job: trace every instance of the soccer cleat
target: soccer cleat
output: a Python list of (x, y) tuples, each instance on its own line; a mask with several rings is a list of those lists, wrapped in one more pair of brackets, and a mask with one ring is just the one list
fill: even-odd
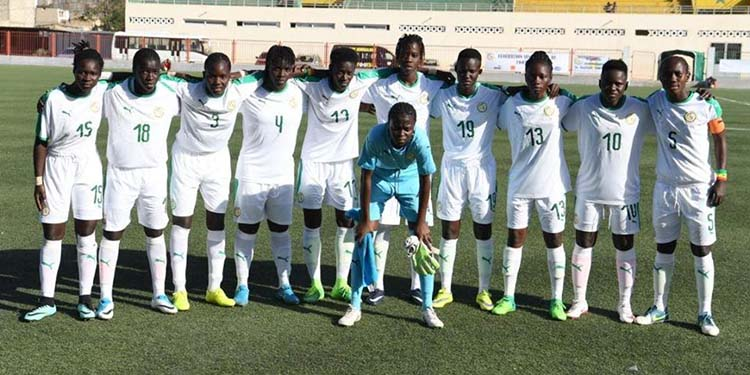
[(95, 314), (96, 318), (104, 320), (110, 320), (113, 318), (114, 306), (114, 302), (108, 299), (101, 299), (98, 304)]
[(619, 320), (624, 323), (630, 324), (634, 322), (635, 318), (631, 308), (630, 305), (626, 304), (622, 304), (617, 307), (617, 311), (619, 316)]
[(422, 311), (422, 318), (425, 324), (430, 328), (443, 328), (444, 324), (438, 317), (433, 308), (430, 307)]
[(501, 300), (497, 302), (497, 303), (491, 311), (492, 314), (497, 315), (507, 315), (508, 313), (516, 311), (516, 304), (513, 296), (504, 296)]
[(490, 292), (487, 290), (483, 290), (476, 295), (475, 301), (479, 306), (480, 310), (485, 311), (490, 311), (493, 309), (494, 305), (492, 301)]
[(88, 320), (95, 318), (95, 311), (91, 309), (88, 305), (84, 304), (78, 304), (77, 307), (77, 311), (80, 319), (85, 321)]
[(50, 305), (42, 305), (29, 312), (24, 315), (24, 320), (28, 322), (37, 321), (41, 320), (47, 317), (54, 315), (57, 311), (56, 306)]
[(322, 284), (320, 280), (313, 280), (312, 284), (306, 293), (303, 297), (304, 303), (313, 303), (317, 302), (321, 300), (325, 297), (325, 293)]
[(205, 298), (206, 302), (219, 306), (224, 307), (231, 307), (235, 306), (236, 302), (234, 299), (227, 297), (225, 293), (220, 287), (211, 291), (207, 291)]
[(249, 293), (250, 295), (249, 289), (247, 285), (239, 285), (235, 291), (234, 300), (237, 306), (243, 307), (247, 305), (249, 302)]
[(720, 331), (713, 318), (711, 314), (707, 313), (698, 316), (698, 324), (700, 327), (703, 334), (710, 336), (715, 337), (719, 335)]
[(446, 289), (440, 289), (437, 294), (433, 301), (433, 308), (442, 308), (453, 302), (453, 294)]
[(567, 310), (566, 314), (568, 318), (574, 319), (578, 319), (584, 314), (588, 313), (588, 305), (586, 301), (574, 301), (571, 307)]
[(178, 312), (177, 308), (173, 305), (169, 299), (165, 294), (161, 294), (153, 297), (150, 304), (151, 308), (161, 312), (165, 314), (175, 314)]
[(331, 297), (334, 299), (347, 302), (351, 302), (351, 287), (347, 283), (346, 279), (337, 278), (335, 283), (331, 291)]
[(662, 323), (668, 320), (669, 316), (668, 311), (664, 311), (660, 310), (654, 305), (647, 310), (643, 316), (639, 316), (635, 318), (635, 323), (642, 325), (649, 325), (657, 323)]
[(284, 285), (278, 289), (276, 294), (276, 298), (282, 301), (286, 304), (295, 305), (299, 304), (299, 300), (289, 285)]
[(186, 291), (175, 291), (172, 296), (172, 302), (174, 306), (179, 311), (186, 311), (190, 309), (190, 304), (188, 300), (188, 296)]
[(360, 309), (354, 309), (350, 304), (345, 314), (338, 321), (339, 326), (349, 327), (353, 326), (356, 322), (360, 321), (362, 315)]
[(422, 305), (423, 301), (423, 299), (421, 293), (421, 289), (417, 288), (416, 289), (412, 289), (409, 294), (412, 301), (419, 305)]
[(383, 290), (379, 289), (373, 289), (375, 290), (371, 291), (365, 301), (367, 304), (374, 305), (374, 306), (379, 304), (383, 302), (384, 300), (385, 295)]
[(550, 300), (550, 305), (549, 310), (551, 318), (555, 320), (564, 321), (568, 318), (565, 312), (565, 307), (561, 300), (557, 299)]

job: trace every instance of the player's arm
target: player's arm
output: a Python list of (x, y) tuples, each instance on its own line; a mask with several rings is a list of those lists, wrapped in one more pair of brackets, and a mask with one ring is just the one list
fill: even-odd
[(727, 148), (726, 133), (723, 121), (720, 117), (709, 122), (709, 131), (711, 132), (714, 144), (715, 159), (716, 165), (716, 180), (709, 191), (708, 202), (710, 206), (719, 206), (723, 200), (726, 194), (727, 176)]
[(40, 98), (37, 105), (41, 104), (42, 108), (37, 115), (36, 132), (35, 140), (33, 150), (33, 164), (35, 180), (34, 196), (37, 209), (40, 213), (45, 206), (46, 196), (46, 192), (43, 183), (43, 178), (45, 171), (45, 164), (48, 150), (47, 135), (47, 121), (46, 117), (49, 109), (44, 108), (49, 92), (45, 92)]
[(372, 224), (370, 220), (370, 208), (372, 185), (372, 177), (373, 171), (368, 169), (362, 169), (361, 172), (360, 197), (361, 217), (356, 229), (356, 235), (355, 240), (359, 243), (366, 234), (372, 232)]
[(416, 235), (421, 241), (429, 246), (432, 246), (431, 236), (429, 227), (426, 221), (427, 208), (429, 203), (431, 187), (431, 179), (429, 174), (419, 176), (419, 205), (416, 225), (414, 230)]
[(449, 71), (445, 71), (434, 68), (430, 68), (422, 66), (417, 70), (425, 74), (432, 75), (443, 81), (447, 85), (452, 85), (455, 81), (455, 76)]
[[(553, 98), (559, 95), (566, 93), (571, 94), (567, 91), (563, 89), (556, 83), (551, 83), (548, 87), (547, 93), (549, 97)], [(523, 85), (518, 86), (513, 86), (503, 87), (503, 88), (509, 97), (514, 95), (523, 90), (527, 86)]]

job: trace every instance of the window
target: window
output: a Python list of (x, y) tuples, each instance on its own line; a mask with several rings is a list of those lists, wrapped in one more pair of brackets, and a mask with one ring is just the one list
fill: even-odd
[(237, 21), (237, 26), (242, 27), (269, 27), (280, 28), (280, 22), (258, 21)]
[(211, 25), (227, 26), (227, 21), (223, 20), (200, 19), (184, 19), (184, 22), (187, 24)]
[(291, 28), (321, 28), (334, 29), (336, 24), (332, 23), (313, 23), (297, 22), (294, 22), (290, 23)]
[(715, 53), (714, 64), (719, 64), (720, 60), (722, 59), (737, 60), (741, 59), (741, 44), (737, 43), (711, 43), (711, 47), (715, 48)]
[(390, 25), (378, 24), (344, 24), (345, 28), (352, 29), (361, 29), (382, 30), (390, 30)]

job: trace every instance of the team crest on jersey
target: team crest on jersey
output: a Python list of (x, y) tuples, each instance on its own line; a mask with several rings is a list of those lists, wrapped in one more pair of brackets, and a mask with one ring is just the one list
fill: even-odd
[(690, 112), (685, 113), (684, 118), (685, 121), (689, 123), (690, 123), (694, 122), (697, 118), (697, 116), (695, 112), (690, 111)]
[(628, 125), (634, 125), (638, 119), (638, 116), (634, 113), (632, 113), (626, 117), (625, 120)]
[(350, 93), (349, 96), (352, 99), (354, 99), (358, 97), (360, 93), (360, 90), (355, 90)]
[(297, 199), (298, 203), (300, 203), (301, 204), (304, 200), (304, 194), (302, 192), (298, 192), (297, 195)]
[(235, 100), (230, 100), (227, 105), (228, 110), (231, 111), (235, 110), (237, 106), (237, 104)]
[(164, 116), (164, 108), (160, 107), (156, 107), (153, 111), (153, 116), (156, 118), (160, 118)]
[(409, 152), (408, 154), (407, 152), (406, 159), (409, 160), (414, 160), (416, 156), (414, 152)]
[(477, 110), (481, 113), (483, 113), (487, 111), (487, 103), (483, 102), (482, 102), (477, 105)]
[(419, 100), (421, 104), (427, 104), (429, 101), (429, 95), (427, 92), (423, 92), (420, 96), (420, 98)]
[(240, 207), (235, 207), (234, 210), (234, 216), (236, 217), (240, 217), (241, 211)]
[(548, 117), (552, 117), (555, 113), (556, 111), (554, 107), (552, 106), (546, 106), (543, 111), (544, 115)]
[(297, 107), (297, 102), (295, 98), (291, 98), (289, 101), (289, 104), (290, 108), (294, 108), (293, 109)]
[(99, 112), (101, 108), (98, 102), (92, 102), (90, 106), (90, 108), (91, 112), (95, 113)]

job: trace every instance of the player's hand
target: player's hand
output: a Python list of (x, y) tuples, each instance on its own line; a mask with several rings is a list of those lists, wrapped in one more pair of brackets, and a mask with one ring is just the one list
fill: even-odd
[(505, 90), (508, 95), (509, 96), (513, 96), (522, 91), (526, 86), (508, 86), (503, 88), (505, 89)]
[(435, 75), (437, 75), (435, 76), (446, 83), (446, 84), (450, 85), (454, 84), (456, 79), (454, 75), (449, 71), (437, 70)]
[(406, 252), (410, 254), (410, 259), (414, 270), (420, 275), (433, 275), (439, 268), (439, 263), (435, 257), (436, 251), (429, 246), (418, 240), (416, 236), (410, 236), (405, 242)]
[(415, 235), (420, 241), (426, 245), (431, 248), (432, 244), (431, 236), (429, 226), (423, 221), (416, 223), (415, 230)]
[(376, 115), (376, 109), (374, 105), (375, 104), (367, 103), (360, 103), (360, 107), (359, 111), (368, 113), (372, 115)]
[(43, 211), (46, 204), (46, 193), (44, 185), (36, 185), (35, 188), (34, 193), (35, 203), (38, 211), (41, 212)]
[(372, 222), (369, 220), (364, 220), (360, 222), (357, 225), (355, 232), (355, 239), (357, 243), (361, 243), (362, 240), (366, 234), (371, 233), (375, 230), (372, 229)]
[(714, 97), (709, 89), (705, 88), (697, 88), (696, 91), (699, 95), (699, 97), (703, 100), (709, 100), (713, 98), (715, 98)]
[(712, 207), (719, 206), (723, 200), (726, 194), (726, 181), (719, 181), (717, 180), (709, 190), (708, 195), (708, 205)]
[(552, 98), (557, 97), (560, 93), (561, 88), (560, 87), (557, 83), (551, 83), (548, 87), (548, 88), (547, 92), (549, 97)]

